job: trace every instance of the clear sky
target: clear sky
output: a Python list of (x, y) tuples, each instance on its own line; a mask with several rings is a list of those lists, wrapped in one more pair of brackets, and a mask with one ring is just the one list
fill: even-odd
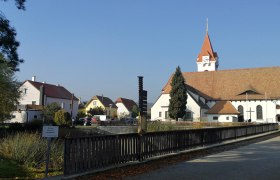
[(209, 33), (213, 48), (219, 55), (219, 69), (229, 69), (280, 66), (280, 0), (238, 0), (232, 1), (210, 0), (27, 0), (26, 11), (19, 11), (14, 5), (14, 1), (10, 0), (7, 2), (0, 1), (0, 9), (10, 21), (17, 31), (17, 38), (20, 43), (19, 54), (21, 58), (25, 59), (25, 63), (20, 65), (20, 72), (16, 73), (18, 80), (23, 81), (36, 75), (38, 81), (45, 81), (52, 84), (59, 84), (64, 86), (84, 101), (95, 95), (103, 95), (109, 97), (114, 101), (119, 97), (123, 97), (138, 100), (138, 75), (144, 76), (144, 89), (148, 91), (148, 102), (154, 103), (159, 96), (163, 87), (175, 69), (179, 65), (182, 71), (197, 71), (196, 59), (204, 40), (207, 16), (209, 20)]

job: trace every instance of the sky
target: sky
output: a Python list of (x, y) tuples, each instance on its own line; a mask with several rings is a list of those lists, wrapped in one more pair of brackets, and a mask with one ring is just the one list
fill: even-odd
[(96, 95), (103, 95), (110, 98), (114, 101), (119, 97), (132, 99), (138, 102), (138, 76), (143, 76), (144, 89), (148, 91), (148, 102), (154, 103), (160, 95), (162, 89), (178, 65), (183, 72), (193, 72), (197, 71), (196, 59), (201, 49), (206, 31), (206, 19), (208, 18), (209, 34), (214, 51), (218, 52), (219, 60), (219, 70), (279, 66), (280, 62), (280, 0), (261, 1), (251, 0), (239, 0), (231, 1), (213, 0), (209, 1), (205, 0), (26, 0), (26, 11), (17, 10), (12, 0), (6, 2), (0, 1), (0, 10), (10, 22), (17, 32), (17, 39), (21, 44), (18, 50), (19, 56), (26, 61), (19, 66), (20, 71), (15, 74), (19, 81), (31, 80), (32, 76), (36, 76), (37, 81), (53, 84), (60, 84), (85, 101)]

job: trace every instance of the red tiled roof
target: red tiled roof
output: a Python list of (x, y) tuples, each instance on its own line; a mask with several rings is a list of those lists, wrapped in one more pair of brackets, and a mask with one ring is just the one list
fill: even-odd
[(236, 114), (236, 115), (240, 114), (231, 103), (230, 101), (218, 101), (213, 107), (206, 112), (206, 114)]
[[(33, 81), (28, 81), (30, 80), (26, 81), (33, 85), (36, 89), (40, 90), (40, 87), (43, 85), (45, 89), (45, 95), (48, 97), (64, 99), (68, 99), (71, 100), (72, 98), (72, 93), (71, 93), (66, 89), (62, 86), (58, 86), (50, 84)], [(74, 96), (74, 100), (78, 100), (79, 99)]]
[[(280, 66), (276, 67), (243, 69), (225, 70), (214, 71), (196, 72), (188, 72), (182, 73), (185, 79), (185, 83), (189, 86), (197, 91), (197, 93), (209, 100), (245, 100), (278, 99), (280, 98)], [(163, 89), (163, 93), (169, 94), (171, 89), (171, 85), (172, 75), (169, 80)], [(252, 91), (257, 93), (243, 93)]]
[(116, 103), (123, 103), (125, 107), (126, 107), (128, 111), (132, 111), (133, 107), (133, 106), (137, 106), (137, 105), (133, 100), (122, 98), (118, 98), (116, 101)]
[(203, 45), (202, 46), (201, 51), (198, 56), (197, 58), (197, 62), (202, 62), (202, 56), (209, 56), (209, 60), (212, 61), (216, 61), (216, 60), (218, 56), (216, 52), (215, 53), (212, 47), (211, 43), (208, 33), (208, 31), (205, 36)]

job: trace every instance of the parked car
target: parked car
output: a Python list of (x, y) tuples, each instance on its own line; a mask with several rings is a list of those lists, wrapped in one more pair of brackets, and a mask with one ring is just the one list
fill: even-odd
[(79, 118), (79, 119), (74, 121), (74, 125), (84, 125), (84, 122), (85, 118)]
[(82, 125), (87, 126), (91, 126), (91, 122), (92, 118), (91, 117), (87, 117), (85, 118), (84, 119), (84, 124)]

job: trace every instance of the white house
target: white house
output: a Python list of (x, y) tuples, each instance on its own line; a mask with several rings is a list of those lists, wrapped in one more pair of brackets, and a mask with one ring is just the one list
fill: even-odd
[[(249, 68), (245, 69), (218, 70), (218, 55), (213, 50), (209, 36), (207, 31), (201, 51), (196, 60), (198, 72), (186, 72), (182, 73), (186, 84), (188, 97), (187, 102), (187, 111), (186, 118), (195, 121), (202, 120), (217, 121), (216, 115), (210, 114), (205, 112), (212, 112), (211, 108), (214, 108), (215, 104), (221, 101), (227, 101), (240, 113), (233, 116), (237, 116), (239, 122), (240, 121), (249, 120), (257, 122), (280, 122), (280, 67)], [(168, 110), (171, 86), (172, 74), (165, 86), (164, 86), (161, 94), (155, 103), (151, 110), (151, 120), (168, 120)], [(234, 117), (231, 121), (235, 121)]]
[(135, 102), (133, 100), (122, 98), (118, 98), (115, 103), (118, 108), (117, 110), (117, 114), (119, 119), (125, 117), (132, 117), (132, 112), (133, 106), (137, 106)]
[(78, 104), (79, 100), (75, 96), (62, 86), (58, 85), (54, 85), (36, 81), (35, 77), (33, 76), (32, 81), (28, 80), (23, 83), (20, 88), (21, 94), (21, 98), (19, 101), (19, 105), (17, 111), (13, 112), (14, 117), (8, 122), (21, 122), (19, 123), (29, 122), (35, 119), (41, 119), (43, 105), (44, 106), (54, 102), (61, 106), (61, 108), (70, 113), (73, 118), (77, 116), (78, 110)]

